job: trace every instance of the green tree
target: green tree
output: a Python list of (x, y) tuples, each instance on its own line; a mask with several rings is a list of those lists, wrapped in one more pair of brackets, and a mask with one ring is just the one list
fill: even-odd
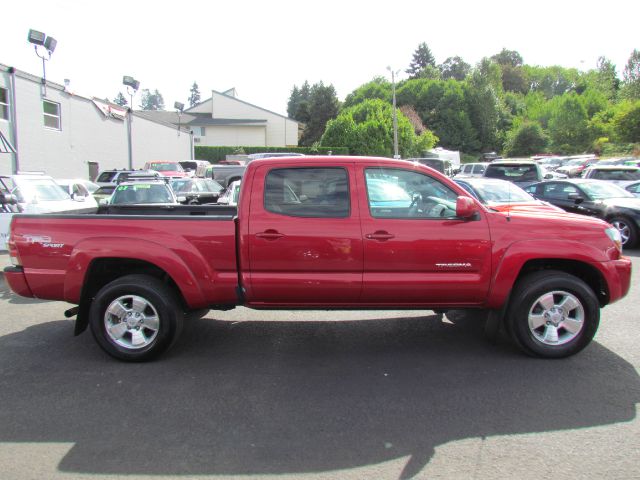
[(497, 54), (492, 56), (491, 59), (492, 60), (500, 65), (508, 65), (512, 67), (517, 67), (523, 65), (523, 57), (516, 51), (504, 48)]
[(380, 99), (388, 102), (392, 102), (392, 84), (385, 77), (378, 76), (371, 81), (359, 87), (351, 93), (346, 96), (343, 106), (345, 108), (351, 107), (366, 100), (373, 99)]
[[(391, 157), (393, 153), (393, 107), (388, 103), (379, 99), (371, 99), (343, 109), (337, 118), (329, 121), (321, 141), (322, 145), (348, 147), (351, 155), (370, 155)], [(397, 111), (398, 137), (400, 155), (406, 158), (420, 153), (424, 149), (433, 147), (429, 144), (436, 141), (435, 137), (425, 132), (419, 137), (417, 137), (411, 124), (400, 111)]]
[(465, 94), (469, 116), (472, 125), (477, 133), (480, 148), (484, 150), (498, 150), (499, 140), (498, 129), (502, 107), (500, 97), (502, 91), (501, 72), (500, 67), (489, 59), (484, 58), (469, 77)]
[(309, 122), (310, 117), (311, 88), (307, 80), (299, 89), (295, 84), (292, 90), (287, 107), (287, 115), (297, 121), (305, 124)]
[(505, 156), (530, 156), (536, 153), (540, 153), (547, 147), (548, 139), (539, 123), (534, 121), (523, 120), (515, 122), (511, 130), (507, 133), (505, 145), (503, 152)]
[(603, 94), (608, 101), (613, 101), (616, 99), (620, 85), (620, 81), (617, 76), (616, 67), (612, 62), (605, 57), (603, 56), (598, 58), (597, 64), (597, 68), (589, 71), (584, 75), (583, 79), (587, 86), (586, 88), (589, 89), (595, 90)]
[(305, 125), (304, 131), (301, 140), (301, 144), (305, 146), (310, 146), (319, 141), (323, 134), (328, 121), (334, 118), (338, 115), (339, 107), (339, 102), (335, 88), (331, 85), (325, 86), (322, 81), (313, 85), (310, 90), (309, 111), (309, 119)]
[(530, 91), (538, 92), (542, 92), (548, 100), (555, 96), (560, 96), (575, 90), (578, 85), (580, 77), (580, 73), (575, 69), (569, 69), (558, 66), (544, 67), (524, 65), (523, 69), (529, 85)]
[(411, 62), (406, 72), (412, 78), (418, 77), (420, 72), (427, 66), (436, 67), (436, 62), (434, 57), (426, 42), (422, 42), (415, 51)]
[(631, 143), (640, 142), (640, 101), (636, 101), (634, 102), (624, 102), (620, 105), (618, 110), (613, 119), (613, 123), (616, 137), (619, 141)]
[(552, 144), (555, 150), (564, 153), (573, 153), (582, 152), (588, 149), (591, 142), (589, 136), (587, 112), (577, 94), (573, 93), (563, 95), (554, 106), (550, 116), (548, 129)]
[(152, 92), (148, 89), (142, 89), (141, 102), (140, 106), (142, 110), (164, 110), (164, 101), (162, 96), (157, 89)]
[(441, 74), (442, 80), (452, 79), (460, 81), (464, 80), (471, 70), (471, 66), (458, 56), (448, 57), (439, 67)]
[(122, 92), (119, 92), (117, 96), (112, 102), (120, 106), (124, 107), (128, 105), (128, 102), (126, 98), (123, 94)]
[(200, 94), (198, 85), (194, 80), (194, 82), (190, 90), (190, 95), (188, 99), (191, 108), (192, 107), (193, 107), (200, 102), (201, 95)]
[(623, 72), (623, 95), (625, 98), (633, 100), (640, 99), (640, 52), (635, 48), (630, 56)]

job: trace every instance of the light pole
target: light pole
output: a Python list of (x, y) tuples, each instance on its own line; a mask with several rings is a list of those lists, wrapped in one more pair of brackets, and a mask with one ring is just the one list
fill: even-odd
[(396, 104), (395, 76), (401, 71), (399, 70), (393, 71), (389, 65), (386, 69), (391, 72), (392, 80), (393, 104), (393, 123), (394, 145), (394, 159), (399, 159), (400, 157), (398, 149), (398, 134)]
[(129, 169), (133, 170), (132, 142), (132, 129), (133, 97), (136, 93), (139, 87), (140, 82), (136, 80), (131, 76), (123, 76), (123, 85), (125, 85), (128, 93), (130, 97), (130, 101), (129, 110), (127, 117), (128, 146), (128, 151)]
[[(49, 60), (57, 45), (55, 38), (46, 35), (45, 33), (30, 29), (28, 36), (28, 41), (33, 44), (37, 56), (42, 59), (43, 71), (42, 83), (43, 87), (43, 95), (45, 98), (47, 93), (46, 86), (46, 69), (45, 62)], [(38, 48), (43, 46), (44, 52)]]
[(178, 124), (178, 136), (180, 136), (181, 118), (184, 108), (184, 104), (178, 101), (174, 102), (174, 108), (176, 109), (178, 116), (179, 121)]

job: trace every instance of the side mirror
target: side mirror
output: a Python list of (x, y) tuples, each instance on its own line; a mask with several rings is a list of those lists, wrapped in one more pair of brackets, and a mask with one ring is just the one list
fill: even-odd
[(584, 199), (580, 194), (576, 193), (572, 193), (568, 195), (568, 199), (571, 200), (573, 200), (576, 205), (580, 204), (580, 203), (584, 202)]
[(187, 197), (185, 196), (177, 196), (177, 199), (178, 203), (186, 203), (187, 201)]
[(85, 201), (85, 197), (77, 194), (72, 194), (71, 197), (74, 201), (83, 202)]
[(543, 178), (546, 179), (553, 179), (554, 177), (555, 176), (551, 173), (546, 173)]
[(109, 200), (105, 198), (106, 199), (102, 199), (99, 201), (99, 205), (101, 206), (104, 206), (109, 205)]
[(478, 212), (478, 208), (476, 204), (470, 197), (464, 196), (458, 196), (456, 202), (456, 216), (461, 219), (468, 220), (470, 219)]

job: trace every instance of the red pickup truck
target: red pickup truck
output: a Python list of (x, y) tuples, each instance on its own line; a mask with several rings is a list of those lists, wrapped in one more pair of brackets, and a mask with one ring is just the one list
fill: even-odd
[(257, 160), (248, 165), (242, 184), (239, 207), (211, 206), (116, 207), (94, 215), (25, 215), (14, 217), (8, 246), (13, 266), (4, 269), (9, 286), (21, 296), (67, 301), (78, 306), (66, 311), (67, 316), (77, 315), (75, 331), (79, 334), (89, 325), (98, 343), (107, 353), (124, 361), (146, 361), (163, 352), (178, 338), (184, 319), (201, 316), (211, 309), (228, 309), (238, 305), (261, 309), (430, 309), (438, 311), (463, 308), (488, 310), (492, 332), (501, 324), (524, 352), (541, 357), (564, 357), (578, 352), (592, 340), (598, 326), (600, 308), (623, 297), (629, 291), (631, 261), (622, 255), (619, 231), (603, 221), (561, 212), (498, 212), (487, 209), (445, 176), (423, 165), (399, 160), (359, 157), (301, 157)]

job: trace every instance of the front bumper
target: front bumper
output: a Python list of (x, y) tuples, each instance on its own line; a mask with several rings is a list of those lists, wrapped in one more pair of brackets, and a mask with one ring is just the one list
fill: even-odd
[(3, 271), (4, 272), (4, 276), (11, 289), (17, 294), (24, 297), (29, 297), (33, 298), (34, 296), (26, 280), (26, 276), (22, 267), (17, 267), (11, 266), (9, 267), (5, 267)]
[(632, 262), (630, 258), (624, 256), (619, 259), (601, 263), (602, 271), (608, 284), (609, 296), (609, 303), (612, 303), (624, 297), (628, 292), (630, 288)]

